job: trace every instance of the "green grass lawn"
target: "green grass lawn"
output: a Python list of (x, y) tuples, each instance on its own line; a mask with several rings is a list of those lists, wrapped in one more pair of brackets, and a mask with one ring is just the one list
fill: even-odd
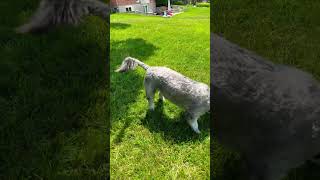
[(38, 6), (39, 0), (1, 0), (0, 5), (0, 120), (0, 179), (102, 179), (108, 174), (106, 161), (107, 157), (106, 149), (108, 141), (107, 130), (108, 120), (107, 103), (108, 81), (106, 64), (108, 31), (106, 22), (94, 17), (87, 18), (79, 28), (69, 27), (53, 29), (48, 33), (39, 35), (18, 35), (12, 30), (26, 21)]
[[(287, 64), (312, 73), (316, 78), (320, 79), (320, 23), (319, 19), (320, 15), (320, 1), (314, 0), (275, 0), (263, 1), (241, 0), (219, 0), (212, 3), (211, 20), (211, 30), (217, 34), (221, 34), (227, 39), (245, 48), (252, 50), (276, 63)], [(247, 179), (243, 173), (242, 163), (238, 155), (229, 152), (215, 142), (213, 158), (214, 174), (214, 178), (228, 180)], [(306, 163), (305, 165), (291, 171), (287, 180), (313, 180), (320, 179), (320, 167), (311, 163)]]
[(209, 84), (210, 73), (210, 33), (210, 8), (188, 8), (187, 11), (172, 18), (126, 14), (111, 14), (111, 51), (110, 55), (111, 67), (111, 137), (110, 172), (113, 179), (196, 179), (209, 179), (210, 169), (210, 148), (209, 125), (209, 113), (198, 120), (202, 135), (196, 135), (183, 119), (183, 110), (167, 101), (163, 104), (159, 103), (156, 95), (156, 108), (153, 113), (149, 113), (143, 85), (144, 71), (140, 68), (130, 72), (122, 74), (113, 72), (126, 56), (131, 56), (139, 59), (149, 65), (160, 66), (166, 66), (179, 72), (195, 80)]

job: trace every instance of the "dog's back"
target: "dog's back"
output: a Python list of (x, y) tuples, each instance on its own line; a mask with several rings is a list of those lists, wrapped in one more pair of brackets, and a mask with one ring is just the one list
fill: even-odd
[(276, 180), (280, 178), (286, 173), (288, 169), (293, 168), (307, 160), (312, 158), (316, 153), (320, 152), (320, 84), (309, 74), (295, 68), (287, 66), (275, 64), (263, 58), (224, 39), (213, 34), (213, 43), (215, 44), (211, 50), (212, 56), (218, 58), (211, 63), (212, 74), (211, 82), (213, 86), (212, 91), (212, 95), (215, 101), (215, 106), (213, 113), (215, 118), (214, 123), (214, 129), (215, 135), (220, 142), (239, 151), (245, 155), (250, 166), (249, 169), (251, 176), (261, 177), (261, 179)]
[(163, 95), (165, 97), (177, 105), (186, 109), (191, 109), (195, 107), (200, 107), (200, 106), (204, 107), (209, 108), (209, 89), (208, 85), (193, 80), (175, 71), (165, 67), (150, 67), (146, 73), (145, 81), (153, 81), (154, 85)]

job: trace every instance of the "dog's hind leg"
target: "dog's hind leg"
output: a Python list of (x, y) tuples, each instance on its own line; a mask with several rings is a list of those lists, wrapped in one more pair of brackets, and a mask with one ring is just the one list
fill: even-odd
[(147, 99), (149, 104), (149, 110), (154, 110), (154, 100), (155, 90), (156, 90), (150, 79), (146, 78), (145, 77), (144, 83), (146, 94)]

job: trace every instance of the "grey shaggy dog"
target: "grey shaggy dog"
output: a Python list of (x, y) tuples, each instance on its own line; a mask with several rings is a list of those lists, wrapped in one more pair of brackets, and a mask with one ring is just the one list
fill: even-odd
[(158, 89), (159, 93), (160, 100), (168, 99), (177, 105), (186, 110), (188, 124), (190, 125), (194, 132), (199, 133), (198, 125), (197, 121), (199, 117), (210, 110), (210, 88), (206, 84), (199, 82), (193, 80), (177, 72), (166, 67), (151, 67), (136, 59), (131, 57), (126, 57), (123, 62), (121, 66), (115, 72), (126, 72), (134, 69), (139, 66), (146, 70), (146, 74), (144, 79), (144, 83), (146, 94), (147, 99), (149, 104), (149, 109), (154, 111), (154, 95)]
[(312, 75), (292, 67), (275, 64), (253, 53), (234, 44), (215, 34), (211, 34), (211, 57), (213, 58), (211, 62), (211, 95), (215, 102), (213, 112), (214, 135), (219, 142), (242, 153), (247, 161), (251, 180), (278, 180), (285, 176), (289, 169), (294, 168), (302, 164), (307, 160), (312, 160), (320, 151), (320, 83), (313, 78)]
[(59, 25), (60, 24), (65, 24), (78, 25), (81, 21), (83, 17), (89, 15), (94, 15), (102, 17), (100, 18), (108, 19), (109, 11), (109, 5), (106, 4), (98, 0), (42, 0), (37, 10), (29, 22), (17, 28), (15, 32), (22, 33), (44, 31), (48, 30), (50, 27)]

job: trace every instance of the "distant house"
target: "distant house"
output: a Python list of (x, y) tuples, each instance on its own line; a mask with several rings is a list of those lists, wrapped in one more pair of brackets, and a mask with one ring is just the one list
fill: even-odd
[(131, 12), (144, 13), (148, 14), (149, 13), (155, 13), (156, 11), (156, 1), (154, 0), (111, 0), (111, 7), (114, 12)]

